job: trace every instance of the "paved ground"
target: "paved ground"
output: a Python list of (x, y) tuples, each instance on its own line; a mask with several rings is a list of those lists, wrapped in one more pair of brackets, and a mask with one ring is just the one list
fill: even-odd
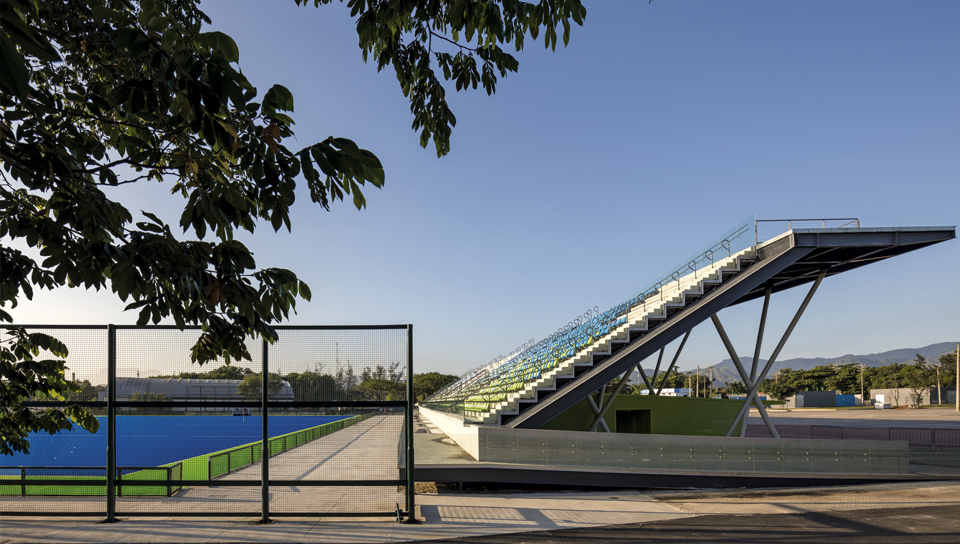
[[(6, 517), (0, 520), (0, 543), (170, 542), (180, 544), (195, 542), (361, 542), (442, 541), (459, 539), (466, 542), (629, 542), (693, 541), (754, 542), (774, 540), (804, 542), (827, 538), (847, 542), (960, 542), (960, 481), (907, 483), (806, 489), (646, 491), (626, 490), (591, 493), (548, 493), (500, 495), (469, 494), (426, 494), (417, 496), (419, 525), (401, 525), (390, 519), (322, 518), (281, 518), (273, 525), (253, 525), (254, 518), (180, 518), (174, 517), (128, 518), (118, 524), (95, 523), (96, 518), (52, 518)], [(396, 436), (399, 422), (380, 416), (330, 436), (340, 442), (325, 440), (309, 451), (304, 446), (277, 457), (275, 478), (323, 478), (368, 466), (371, 448), (383, 448), (383, 436)], [(362, 490), (297, 487), (274, 492), (274, 505), (292, 510), (328, 505), (330, 513), (346, 503), (356, 509)], [(443, 442), (445, 435), (421, 433), (416, 436), (419, 461), (433, 457), (468, 462), (461, 450)], [(206, 497), (185, 494), (179, 503), (181, 512), (203, 512)], [(245, 497), (237, 488), (219, 487), (212, 492), (220, 490), (246, 509), (246, 503), (260, 497)], [(156, 499), (124, 498), (124, 506), (156, 507)], [(229, 478), (258, 478), (258, 467), (249, 467), (255, 474), (234, 473)], [(216, 504), (229, 504), (224, 494)]]
[(844, 538), (844, 542), (956, 542), (960, 523), (960, 483), (924, 483), (832, 488), (810, 488), (803, 490), (640, 492), (634, 490), (597, 493), (552, 493), (501, 495), (458, 494), (418, 495), (422, 525), (403, 525), (387, 520), (284, 518), (271, 525), (254, 525), (250, 519), (174, 518), (131, 518), (110, 526), (83, 519), (3, 518), (1, 543), (37, 542), (58, 543), (113, 542), (216, 543), (251, 542), (384, 542), (446, 540), (468, 537), (465, 542), (615, 542), (712, 540), (734, 542), (773, 541), (808, 542), (823, 538)]
[[(847, 410), (823, 409), (767, 410), (775, 425), (832, 425), (848, 427), (917, 427), (940, 428), (960, 428), (960, 413), (951, 408), (928, 408), (921, 409), (908, 409), (872, 410), (867, 409)], [(752, 409), (748, 425), (763, 425), (757, 411)]]
[(529, 533), (521, 535), (505, 535), (438, 541), (479, 544), (509, 542), (522, 542), (526, 544), (628, 543), (689, 542), (705, 542), (739, 544), (779, 542), (842, 542), (846, 544), (960, 543), (960, 509), (954, 506), (947, 507), (871, 510), (867, 511), (743, 516), (708, 516), (588, 529), (575, 529)]

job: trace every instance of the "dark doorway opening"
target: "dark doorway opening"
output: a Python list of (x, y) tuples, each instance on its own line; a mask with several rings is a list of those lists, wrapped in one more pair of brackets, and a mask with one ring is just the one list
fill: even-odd
[(636, 433), (651, 434), (651, 410), (616, 410), (616, 433)]

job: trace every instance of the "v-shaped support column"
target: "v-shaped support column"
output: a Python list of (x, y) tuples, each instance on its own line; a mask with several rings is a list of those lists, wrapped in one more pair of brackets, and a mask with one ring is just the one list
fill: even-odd
[[(600, 427), (607, 433), (611, 432), (601, 414), (601, 410), (598, 406), (592, 395), (592, 393), (586, 397), (589, 405), (595, 417), (594, 423), (598, 422)], [(603, 404), (604, 389), (606, 385), (599, 390), (600, 403)], [(591, 427), (592, 430), (596, 430), (596, 427)]]
[[(745, 417), (758, 392), (760, 385), (772, 367), (799, 320), (826, 274), (827, 270), (822, 270), (819, 274), (786, 330), (776, 348), (764, 367), (753, 382), (745, 400), (725, 436), (731, 436), (738, 423), (742, 420), (746, 423)], [(742, 377), (747, 373), (742, 369), (742, 365), (737, 365)], [(772, 428), (772, 424), (768, 424), (768, 429), (771, 429), (771, 434), (777, 432)], [(762, 417), (766, 414), (765, 410), (760, 412)], [(762, 405), (757, 398), (757, 406)], [(736, 365), (739, 358), (734, 358)]]
[[(747, 387), (752, 388), (755, 384), (745, 370), (740, 360), (719, 320), (718, 316), (715, 313), (711, 318), (732, 360), (740, 375), (743, 382)], [(781, 438), (769, 417), (764, 406), (758, 397), (753, 397), (753, 400), (768, 430), (773, 438)], [(745, 435), (746, 418), (744, 418), (744, 423), (741, 429), (741, 436)]]
[[(598, 410), (595, 410), (595, 418), (589, 429), (589, 432), (595, 432), (599, 424), (602, 424), (606, 432), (610, 432), (603, 418), (605, 414), (609, 409), (623, 388), (625, 386), (632, 371), (632, 368), (624, 374), (611, 395), (602, 405)], [(601, 395), (601, 401), (603, 400)], [(603, 389), (601, 389), (602, 394)]]

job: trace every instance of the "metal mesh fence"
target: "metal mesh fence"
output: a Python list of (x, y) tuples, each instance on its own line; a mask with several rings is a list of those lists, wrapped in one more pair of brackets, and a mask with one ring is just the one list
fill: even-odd
[[(55, 510), (68, 514), (102, 514), (106, 508), (106, 433), (90, 434), (74, 424), (73, 429), (54, 435), (42, 433), (29, 437), (29, 452), (16, 452), (13, 456), (0, 455), (0, 511), (27, 513)], [(98, 401), (107, 384), (108, 335), (107, 326), (66, 327), (46, 326), (28, 329), (32, 333), (43, 333), (56, 337), (67, 346), (69, 353), (66, 359), (67, 377), (81, 386), (82, 391), (71, 396), (69, 401), (84, 404), (90, 412), (97, 416), (102, 430), (106, 429), (106, 403)], [(52, 408), (62, 407), (66, 404), (49, 398), (31, 398), (38, 406), (31, 409), (37, 412)], [(35, 359), (54, 359), (53, 354), (42, 352)], [(6, 332), (0, 331), (5, 338)]]
[[(302, 443), (305, 437), (287, 436), (284, 442), (272, 446), (271, 451), (277, 451), (270, 465), (270, 479), (290, 484), (272, 487), (274, 512), (285, 514), (303, 513), (318, 509), (333, 514), (355, 511), (390, 512), (406, 502), (396, 483), (401, 477), (401, 464), (396, 451), (404, 429), (405, 409), (400, 405), (369, 407), (351, 405), (359, 401), (405, 403), (407, 395), (407, 331), (402, 329), (363, 330), (346, 329), (342, 330), (280, 330), (278, 343), (271, 347), (269, 367), (289, 379), (295, 397), (315, 405), (300, 405), (270, 413), (270, 435), (280, 434), (273, 428), (286, 419), (322, 418), (332, 420), (316, 430), (330, 429), (330, 434)], [(371, 482), (383, 482), (383, 485), (366, 485)], [(360, 481), (364, 485), (350, 485)]]
[[(32, 435), (30, 454), (0, 458), (2, 514), (154, 515), (210, 516), (327, 515), (402, 515), (413, 508), (407, 497), (405, 422), (410, 416), (408, 398), (412, 327), (400, 325), (360, 327), (282, 327), (274, 345), (249, 338), (250, 361), (214, 361), (201, 366), (190, 362), (190, 351), (201, 331), (168, 327), (60, 328), (45, 331), (63, 340), (71, 350), (67, 365), (78, 381), (90, 382), (83, 399), (102, 423), (96, 434), (77, 428), (71, 433)], [(110, 357), (110, 334), (115, 334), (115, 356)]]

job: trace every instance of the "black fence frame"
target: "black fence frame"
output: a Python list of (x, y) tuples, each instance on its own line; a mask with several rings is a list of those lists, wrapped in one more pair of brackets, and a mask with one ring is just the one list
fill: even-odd
[[(23, 402), (24, 407), (53, 407), (73, 405), (89, 408), (107, 408), (107, 442), (105, 482), (100, 480), (61, 478), (44, 480), (44, 485), (67, 485), (106, 486), (106, 503), (105, 522), (114, 523), (119, 516), (136, 517), (160, 516), (197, 517), (260, 517), (260, 523), (271, 523), (269, 503), (270, 486), (329, 487), (382, 487), (405, 486), (406, 505), (398, 505), (393, 512), (283, 512), (274, 515), (285, 517), (375, 517), (395, 516), (398, 522), (416, 523), (415, 509), (413, 407), (413, 324), (383, 325), (350, 325), (274, 326), (275, 330), (328, 331), (359, 330), (407, 330), (406, 401), (272, 401), (264, 394), (261, 401), (116, 401), (116, 373), (117, 367), (116, 330), (200, 330), (200, 327), (179, 327), (171, 325), (157, 325), (140, 327), (133, 325), (15, 325), (1, 327), (10, 328), (61, 330), (108, 330), (107, 383), (107, 400), (82, 402), (42, 401)], [(128, 486), (166, 486), (172, 496), (172, 489), (193, 486), (211, 486), (211, 480), (170, 479), (160, 480), (137, 479), (135, 484), (122, 482), (122, 476), (118, 479), (119, 472), (129, 467), (116, 467), (116, 408), (162, 408), (171, 406), (182, 408), (205, 408), (212, 407), (260, 409), (262, 418), (261, 480), (217, 480), (216, 487), (261, 487), (261, 512), (129, 512), (117, 511), (116, 497)], [(398, 480), (273, 480), (269, 479), (270, 439), (268, 432), (269, 408), (346, 408), (404, 408), (403, 442), (405, 465)], [(101, 512), (36, 511), (27, 513), (0, 510), (0, 516), (100, 516)], [(269, 364), (269, 344), (264, 338), (261, 371), (263, 392), (268, 390)], [(22, 484), (23, 496), (28, 484)], [(155, 469), (158, 467), (133, 467)], [(82, 467), (93, 469), (101, 467)]]

